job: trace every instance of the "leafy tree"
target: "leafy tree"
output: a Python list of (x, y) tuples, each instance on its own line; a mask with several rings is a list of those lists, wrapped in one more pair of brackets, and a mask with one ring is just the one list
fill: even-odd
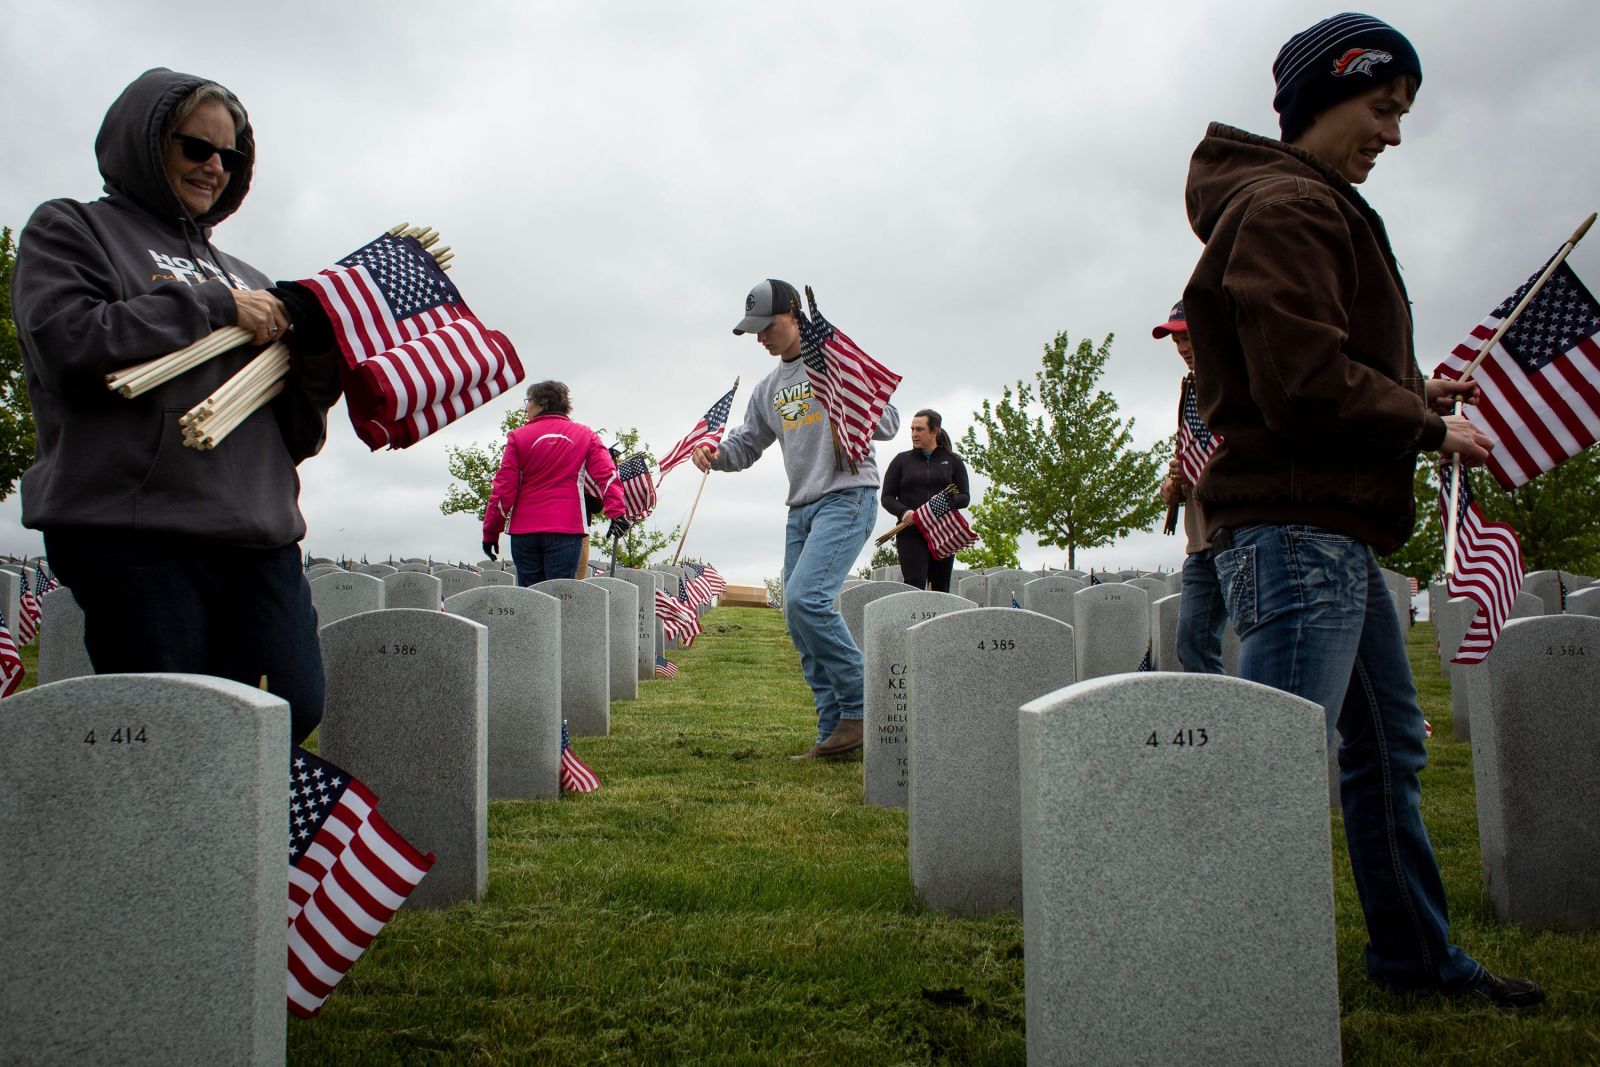
[[(482, 519), (492, 492), (492, 484), (503, 457), (504, 436), (488, 445), (478, 444), (447, 448), (447, 471), (456, 482), (449, 487), (440, 508), (444, 515), (467, 514)], [(676, 526), (670, 531), (648, 527), (645, 522), (638, 522), (619, 540), (616, 557), (617, 565), (629, 567), (646, 567), (651, 557), (675, 544), (682, 526)], [(591, 524), (591, 559), (605, 558), (609, 563), (611, 543), (603, 537), (610, 520), (601, 518)], [(654, 459), (650, 445), (641, 442), (638, 430), (631, 427), (617, 434), (623, 456), (642, 451)], [(501, 423), (503, 434), (523, 426), (526, 420), (524, 409), (518, 408), (507, 412)], [(610, 435), (603, 427), (595, 430), (603, 439)]]
[[(1600, 449), (1590, 448), (1514, 490), (1504, 492), (1488, 472), (1475, 472), (1470, 484), (1487, 519), (1509, 523), (1518, 533), (1525, 570), (1558, 569), (1587, 574), (1600, 573), (1600, 526), (1593, 517), (1600, 500)], [(1418, 465), (1414, 481), (1418, 522), (1410, 540), (1400, 550), (1382, 558), (1385, 566), (1426, 583), (1442, 578), (1444, 562), (1444, 539), (1434, 456), (1425, 456)]]
[(1161, 443), (1144, 452), (1131, 447), (1134, 419), (1120, 420), (1115, 398), (1095, 386), (1110, 355), (1111, 334), (1098, 348), (1085, 339), (1072, 350), (1064, 330), (1043, 351), (1043, 366), (1032, 385), (1022, 381), (1004, 388), (998, 406), (986, 400), (964, 437), (962, 452), (970, 464), (1003, 492), (1020, 514), (1023, 528), (1036, 535), (1041, 544), (1066, 548), (1069, 568), (1075, 566), (1076, 549), (1103, 546), (1149, 526), (1164, 508), (1154, 493), (1171, 448)]
[(11, 283), (15, 257), (15, 245), (10, 228), (0, 228), (0, 501), (10, 495), (22, 473), (32, 463), (35, 447), (35, 426), (26, 387), (19, 342), (11, 305)]
[(876, 549), (869, 561), (857, 572), (859, 576), (865, 579), (870, 579), (872, 571), (880, 567), (899, 566), (898, 552), (893, 540)]
[(1021, 513), (1015, 502), (1002, 490), (991, 488), (981, 501), (971, 505), (967, 510), (971, 526), (980, 539), (976, 544), (957, 553), (957, 560), (975, 569), (997, 567), (1020, 568), (1018, 552), (1020, 537), (1023, 530)]

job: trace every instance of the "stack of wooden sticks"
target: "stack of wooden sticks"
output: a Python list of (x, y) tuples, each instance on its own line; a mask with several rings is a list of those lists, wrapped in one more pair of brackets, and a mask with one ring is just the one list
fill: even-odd
[[(223, 385), (180, 418), (185, 446), (204, 450), (214, 448), (250, 415), (282, 392), (290, 364), (288, 346), (280, 340), (268, 346)], [(238, 326), (225, 327), (180, 350), (107, 376), (108, 388), (132, 399), (153, 389), (216, 356), (251, 341), (252, 333)], [(445, 271), (455, 256), (448, 246), (439, 246), (440, 234), (431, 228), (402, 223), (386, 231), (392, 237), (415, 237)]]

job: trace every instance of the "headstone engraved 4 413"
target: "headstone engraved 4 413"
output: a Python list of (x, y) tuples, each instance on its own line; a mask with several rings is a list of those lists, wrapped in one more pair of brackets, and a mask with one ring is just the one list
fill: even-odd
[(1088, 680), (1026, 704), (1019, 713), (1027, 1057), (1031, 1063), (1117, 1064), (1340, 1064), (1341, 1058), (1324, 714), (1316, 704), (1261, 685), (1221, 675), (1144, 673)]

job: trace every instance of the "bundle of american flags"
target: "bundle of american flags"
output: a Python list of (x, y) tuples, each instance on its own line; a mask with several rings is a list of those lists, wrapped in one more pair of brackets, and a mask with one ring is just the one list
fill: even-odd
[(693, 607), (709, 604), (719, 595), (726, 590), (726, 582), (712, 566), (685, 561), (683, 566), (691, 572), (683, 586), (689, 605)]
[(802, 345), (802, 358), (806, 364), (812, 394), (821, 404), (833, 428), (836, 447), (852, 469), (870, 454), (872, 436), (894, 391), (902, 379), (863, 351), (850, 339), (825, 319), (817, 308), (811, 286), (805, 289), (810, 317), (798, 316)]
[(930, 553), (936, 560), (946, 558), (974, 544), (979, 540), (953, 502), (950, 486), (914, 510), (911, 521), (920, 529), (927, 542)]
[(1178, 434), (1178, 456), (1185, 481), (1192, 486), (1197, 484), (1206, 465), (1222, 440), (1220, 436), (1212, 434), (1200, 416), (1192, 379), (1186, 379), (1181, 402), (1181, 416)]
[(10, 630), (6, 623), (3, 610), (0, 610), (0, 698), (8, 697), (16, 691), (25, 674), (25, 669)]
[[(1515, 488), (1593, 444), (1600, 436), (1600, 305), (1568, 265), (1561, 263), (1473, 374), (1481, 392), (1479, 402), (1462, 411), (1477, 427), (1496, 441), (1487, 464), (1503, 488)], [(1441, 377), (1458, 378), (1543, 272), (1543, 268), (1503, 302), (1455, 348), (1434, 373)]]
[(486, 328), (472, 312), (424, 244), (438, 240), (432, 231), (398, 227), (338, 261), (337, 266), (297, 283), (311, 292), (326, 313), (345, 360), (342, 376), (350, 417), (358, 436), (372, 449), (407, 447), (496, 397), (521, 380), (524, 372), (514, 348), (506, 335)]
[[(1461, 469), (1457, 509), (1458, 534), (1454, 573), (1446, 574), (1447, 597), (1468, 597), (1478, 606), (1460, 646), (1450, 659), (1454, 663), (1469, 664), (1481, 662), (1490, 652), (1521, 590), (1523, 572), (1519, 540), (1509, 524), (1488, 521), (1472, 495), (1467, 469)], [(1441, 516), (1448, 530), (1453, 465), (1447, 461), (1439, 463)]]
[(698, 617), (693, 607), (689, 604), (680, 578), (678, 596), (673, 596), (660, 589), (655, 592), (655, 611), (657, 618), (661, 620), (666, 636), (679, 641), (688, 647), (702, 630)]
[(392, 828), (376, 811), (378, 799), (366, 786), (337, 767), (298, 747), (292, 750), (289, 857), (288, 1010), (300, 1017), (315, 1016), (330, 993), (436, 861), (434, 854), (423, 855)]
[(669, 471), (689, 458), (695, 449), (703, 445), (715, 446), (720, 443), (730, 416), (733, 399), (739, 384), (737, 377), (733, 387), (710, 407), (685, 438), (679, 441), (658, 463), (658, 484)]
[(576, 792), (585, 793), (594, 791), (600, 787), (600, 780), (571, 750), (568, 722), (564, 719), (562, 723), (560, 766), (561, 790), (568, 792)]

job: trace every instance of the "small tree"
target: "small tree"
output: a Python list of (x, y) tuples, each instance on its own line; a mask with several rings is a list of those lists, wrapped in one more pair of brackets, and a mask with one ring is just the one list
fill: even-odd
[(35, 426), (26, 387), (17, 329), (13, 317), (11, 298), (11, 286), (16, 247), (9, 227), (0, 229), (0, 501), (10, 495), (24, 471), (31, 464), (35, 449)]
[[(481, 519), (488, 505), (495, 476), (503, 459), (504, 437), (488, 445), (478, 444), (447, 448), (447, 470), (456, 483), (450, 486), (439, 510), (445, 515), (468, 514)], [(681, 525), (669, 531), (651, 528), (644, 522), (636, 522), (618, 543), (616, 561), (620, 567), (645, 567), (652, 556), (671, 546), (679, 536)], [(653, 459), (653, 453), (648, 445), (641, 442), (638, 430), (631, 427), (618, 433), (621, 454), (625, 456), (642, 451)], [(590, 524), (591, 553), (602, 553), (609, 563), (611, 544), (603, 537), (610, 521), (602, 517)], [(526, 423), (525, 411), (519, 408), (507, 412), (501, 423), (502, 432), (508, 434)], [(603, 427), (595, 431), (603, 439), (609, 435)]]
[(992, 488), (981, 501), (970, 506), (968, 513), (973, 531), (980, 537), (977, 543), (957, 553), (957, 560), (975, 569), (997, 567), (1020, 568), (1019, 543), (1023, 530), (1021, 512), (1003, 490)]
[(898, 552), (892, 540), (877, 548), (866, 565), (857, 572), (862, 579), (870, 579), (872, 571), (880, 567), (899, 566)]
[(998, 406), (986, 400), (963, 439), (963, 453), (971, 465), (1005, 493), (1020, 513), (1023, 528), (1036, 535), (1041, 544), (1066, 548), (1068, 568), (1075, 566), (1076, 549), (1103, 546), (1149, 526), (1164, 507), (1154, 493), (1171, 448), (1162, 443), (1143, 451), (1132, 448), (1133, 419), (1120, 420), (1115, 398), (1095, 386), (1110, 355), (1111, 335), (1097, 348), (1086, 339), (1070, 350), (1067, 333), (1061, 331), (1043, 351), (1043, 366), (1032, 385), (1019, 380), (1014, 388), (1005, 386)]

